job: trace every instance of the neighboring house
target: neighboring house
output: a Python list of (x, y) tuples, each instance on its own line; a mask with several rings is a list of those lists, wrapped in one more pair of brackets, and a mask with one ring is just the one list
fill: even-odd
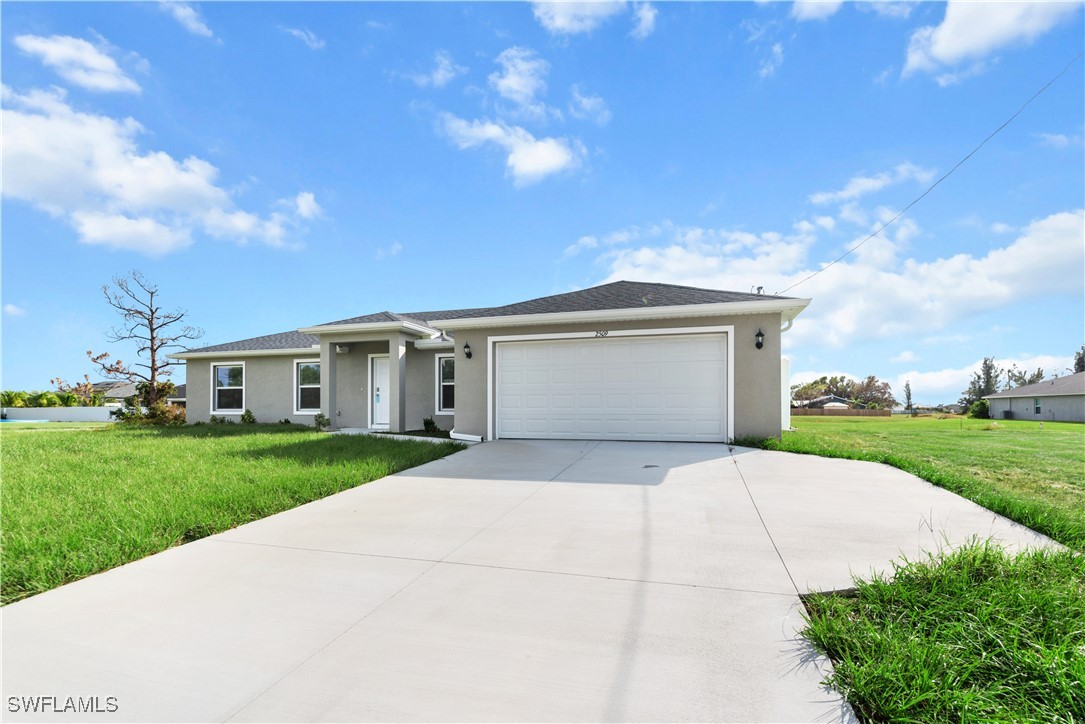
[(633, 440), (724, 441), (743, 436), (779, 436), (782, 424), (787, 379), (781, 377), (781, 335), (811, 300), (659, 284), (624, 281), (498, 307), (398, 314), (381, 312), (306, 328), (186, 351), (170, 357), (186, 361), (187, 421), (206, 421), (213, 415), (235, 419), (247, 408), (263, 423), (285, 419), (310, 424), (317, 413), (327, 415), (333, 428), (366, 428), (399, 431), (421, 428), (426, 417), (461, 439), (534, 438)]
[(828, 409), (850, 409), (852, 408), (861, 409), (865, 407), (860, 404), (856, 404), (851, 401), (836, 395), (827, 395), (807, 401), (797, 401), (794, 407), (817, 409), (823, 408)]
[(135, 383), (123, 381), (105, 381), (101, 382), (93, 383), (94, 391), (103, 394), (104, 404), (123, 404), (125, 399), (136, 394), (136, 387)]
[(1048, 420), (1074, 422), (1085, 422), (1085, 371), (1067, 376), (1051, 379), (986, 396), (990, 406), (990, 418), (1004, 419)]
[(181, 407), (186, 407), (186, 384), (175, 385), (175, 392), (166, 397), (167, 404), (175, 405)]

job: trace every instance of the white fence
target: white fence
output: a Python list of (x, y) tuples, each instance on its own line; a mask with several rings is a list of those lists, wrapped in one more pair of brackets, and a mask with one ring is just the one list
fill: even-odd
[(109, 414), (111, 410), (118, 409), (115, 405), (105, 407), (48, 407), (26, 408), (3, 408), (3, 413), (7, 419), (12, 421), (23, 420), (47, 420), (53, 422), (108, 422), (112, 420)]

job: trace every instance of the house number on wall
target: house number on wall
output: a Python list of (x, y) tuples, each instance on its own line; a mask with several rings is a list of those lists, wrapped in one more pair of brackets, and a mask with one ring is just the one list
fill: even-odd
[(595, 332), (595, 337), (598, 338), (603, 338), (608, 336), (609, 332), (607, 331), (600, 330)]

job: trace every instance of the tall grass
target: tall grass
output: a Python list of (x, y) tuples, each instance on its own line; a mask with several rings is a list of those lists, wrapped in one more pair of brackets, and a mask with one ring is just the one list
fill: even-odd
[(828, 682), (845, 696), (862, 720), (896, 722), (1085, 722), (1085, 557), (1071, 551), (1031, 550), (1012, 557), (996, 546), (978, 542), (946, 554), (895, 565), (891, 578), (857, 579), (854, 594), (812, 594), (805, 598), (810, 624), (803, 634), (833, 661), (835, 670)]

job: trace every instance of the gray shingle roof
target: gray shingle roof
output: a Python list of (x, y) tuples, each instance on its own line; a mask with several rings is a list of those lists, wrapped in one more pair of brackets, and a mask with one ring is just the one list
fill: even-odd
[[(403, 313), (386, 311), (329, 322), (321, 326), (409, 322), (426, 326), (432, 320), (448, 320), (504, 316), (676, 306), (754, 301), (770, 299), (792, 299), (788, 297), (709, 289), (658, 283), (619, 281), (586, 289), (494, 307)], [(318, 343), (318, 337), (295, 331), (281, 333), (189, 350), (193, 353), (222, 352), (307, 348)]]
[(407, 321), (425, 324), (432, 320), (448, 320), (487, 317), (638, 308), (738, 302), (789, 298), (769, 295), (708, 289), (659, 283), (619, 281), (590, 288), (496, 307), (404, 313), (383, 312), (331, 322), (326, 325), (374, 323), (389, 321)]
[(1070, 375), (1047, 380), (986, 396), (986, 399), (997, 398), (1032, 397), (1039, 397), (1061, 395), (1085, 395), (1085, 372), (1081, 372)]
[(187, 353), (250, 351), (309, 348), (318, 343), (318, 337), (293, 330), (284, 332), (200, 348), (187, 350)]
[(709, 289), (658, 283), (619, 281), (582, 290), (539, 298), (499, 307), (473, 310), (457, 310), (454, 316), (439, 317), (437, 313), (432, 313), (425, 319), (451, 319), (590, 311), (740, 302), (787, 298), (768, 295)]

